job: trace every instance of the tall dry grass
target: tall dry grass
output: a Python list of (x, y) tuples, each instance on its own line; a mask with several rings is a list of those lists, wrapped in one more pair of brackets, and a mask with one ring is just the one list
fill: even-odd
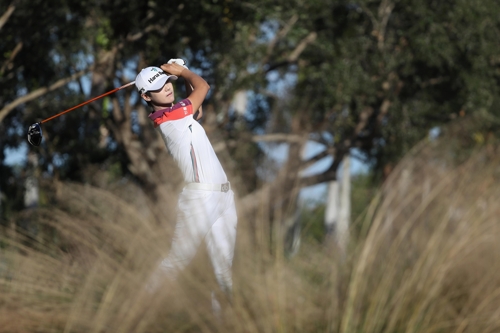
[(465, 158), (445, 142), (428, 142), (417, 147), (399, 164), (356, 226), (362, 233), (351, 242), (347, 257), (342, 258), (319, 244), (306, 243), (295, 257), (286, 260), (278, 251), (271, 251), (264, 243), (267, 238), (266, 221), (249, 221), (240, 215), (237, 247), (234, 264), (234, 293), (232, 303), (223, 302), (222, 316), (213, 316), (210, 299), (211, 291), (217, 288), (203, 250), (176, 282), (166, 281), (160, 292), (150, 295), (144, 290), (144, 283), (158, 261), (168, 250), (171, 229), (118, 196), (97, 188), (73, 184), (60, 184), (57, 205), (26, 213), (18, 218), (37, 223), (37, 237), (10, 228), (2, 231), (0, 265), (0, 332), (332, 332), (353, 333), (398, 332), (427, 333), (500, 332), (500, 293), (499, 160), (491, 147), (469, 152)]

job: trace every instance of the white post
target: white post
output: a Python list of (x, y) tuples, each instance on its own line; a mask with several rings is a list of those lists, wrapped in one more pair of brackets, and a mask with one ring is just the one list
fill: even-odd
[(39, 198), (39, 187), (38, 180), (36, 176), (36, 169), (38, 165), (38, 158), (37, 154), (29, 152), (28, 155), (28, 165), (27, 169), (29, 173), (25, 180), (24, 207), (27, 208), (34, 208), (38, 206)]
[(235, 110), (238, 115), (238, 116), (242, 116), (245, 114), (247, 107), (247, 94), (245, 90), (239, 90), (234, 95), (232, 103)]
[(349, 239), (350, 211), (351, 213), (351, 185), (350, 162), (350, 158), (349, 154), (346, 154), (343, 159), (342, 174), (342, 182), (340, 202), (340, 207), (338, 224), (336, 230), (336, 240), (342, 252), (345, 253)]
[(339, 201), (339, 181), (335, 180), (328, 183), (328, 192), (326, 205), (325, 210), (324, 224), (325, 228), (326, 236), (329, 237), (333, 237), (335, 234), (335, 230), (337, 226), (339, 215), (340, 202)]

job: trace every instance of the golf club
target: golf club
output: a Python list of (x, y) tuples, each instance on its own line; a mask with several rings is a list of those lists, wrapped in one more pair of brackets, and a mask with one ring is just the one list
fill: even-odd
[(42, 133), (41, 124), (42, 124), (60, 116), (73, 110), (90, 103), (108, 95), (109, 95), (129, 86), (135, 84), (135, 80), (122, 86), (114, 89), (80, 104), (59, 113), (43, 120), (37, 123), (35, 123), (29, 126), (27, 135), (29, 143), (34, 146), (39, 146), (42, 140)]

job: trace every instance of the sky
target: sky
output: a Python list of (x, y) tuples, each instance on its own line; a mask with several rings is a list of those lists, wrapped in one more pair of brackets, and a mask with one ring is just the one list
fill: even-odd
[(23, 143), (20, 147), (19, 149), (15, 149), (7, 148), (5, 150), (5, 164), (11, 166), (21, 164), (23, 164), (26, 158), (27, 152), (27, 148), (28, 148), (26, 143)]

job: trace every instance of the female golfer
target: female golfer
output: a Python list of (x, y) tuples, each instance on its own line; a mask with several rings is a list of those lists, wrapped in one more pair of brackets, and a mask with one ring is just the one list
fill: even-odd
[[(177, 163), (184, 177), (185, 185), (179, 197), (177, 220), (170, 252), (161, 263), (152, 283), (158, 285), (162, 275), (173, 276), (187, 265), (195, 255), (200, 244), (205, 242), (218, 284), (226, 294), (230, 295), (232, 284), (231, 269), (235, 246), (237, 219), (233, 192), (223, 169), (203, 128), (197, 121), (202, 115), (202, 104), (210, 88), (206, 81), (183, 65), (182, 59), (174, 59), (160, 67), (145, 67), (137, 76), (135, 84), (142, 97), (152, 108), (149, 118), (162, 137), (169, 152)], [(182, 77), (186, 84), (188, 96), (176, 103), (172, 81)]]

